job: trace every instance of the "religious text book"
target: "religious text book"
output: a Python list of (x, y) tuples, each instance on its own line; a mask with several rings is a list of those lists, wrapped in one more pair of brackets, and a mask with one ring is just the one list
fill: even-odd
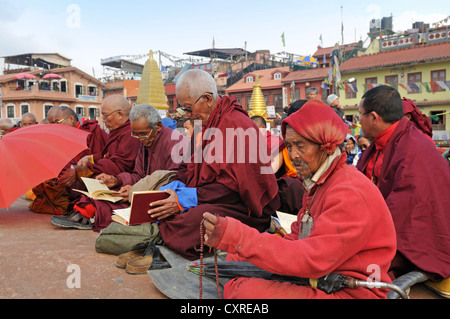
[(80, 192), (93, 199), (98, 200), (104, 200), (114, 202), (122, 201), (123, 197), (119, 196), (113, 194), (121, 194), (117, 191), (111, 190), (105, 185), (98, 180), (90, 178), (81, 177), (81, 178), (86, 186), (88, 192), (74, 189), (74, 191)]
[(130, 201), (131, 203), (130, 207), (122, 209), (113, 210), (113, 214), (112, 219), (116, 222), (125, 225), (137, 225), (150, 222), (156, 222), (157, 219), (151, 217), (148, 213), (150, 203), (168, 198), (169, 194), (163, 191), (137, 191), (132, 193), (132, 196)]

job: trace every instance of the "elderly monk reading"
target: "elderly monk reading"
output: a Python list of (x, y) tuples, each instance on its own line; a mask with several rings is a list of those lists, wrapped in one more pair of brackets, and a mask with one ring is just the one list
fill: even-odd
[[(391, 276), (397, 277), (413, 270), (423, 270), (434, 280), (450, 277), (450, 220), (449, 216), (450, 198), (450, 171), (449, 166), (426, 134), (416, 127), (415, 123), (403, 116), (404, 110), (399, 92), (389, 86), (379, 86), (368, 91), (364, 94), (359, 106), (360, 122), (365, 136), (375, 139), (363, 154), (358, 162), (357, 168), (370, 178), (382, 193), (391, 213), (396, 227), (398, 252), (391, 266)], [(450, 283), (447, 278), (446, 292), (448, 297), (450, 293)]]
[(90, 133), (87, 138), (87, 143), (88, 149), (75, 156), (66, 166), (61, 172), (58, 178), (59, 185), (65, 185), (69, 187), (74, 184), (77, 184), (71, 188), (81, 189), (79, 188), (83, 186), (79, 182), (75, 183), (77, 181), (75, 167), (80, 159), (86, 156), (99, 153), (102, 151), (106, 143), (108, 135), (100, 126), (96, 120), (85, 120), (82, 122), (74, 111), (70, 107), (62, 106), (56, 110), (54, 117), (55, 123), (71, 126)]
[[(276, 274), (308, 278), (319, 278), (330, 273), (338, 273), (361, 280), (367, 280), (373, 273), (372, 265), (377, 264), (379, 276), (377, 280), (390, 282), (387, 273), (391, 261), (395, 253), (395, 229), (388, 209), (378, 189), (352, 166), (346, 165), (346, 154), (341, 152), (339, 146), (346, 138), (347, 126), (330, 107), (319, 101), (312, 100), (282, 122), (282, 130), (291, 160), (302, 178), (304, 187), (303, 204), (296, 221), (291, 226), (291, 233), (282, 238), (268, 233), (260, 233), (233, 218), (215, 216), (209, 213), (205, 213), (205, 244), (228, 252), (227, 259), (237, 261), (248, 261), (258, 267)], [(386, 290), (361, 288), (354, 289), (345, 288), (330, 295), (314, 287), (296, 285), (289, 282), (280, 282), (258, 278), (238, 277), (225, 284), (224, 293), (225, 298), (338, 298), (386, 298)]]
[[(114, 175), (124, 172), (133, 172), (135, 161), (139, 149), (140, 143), (137, 139), (131, 136), (131, 129), (129, 117), (131, 107), (128, 101), (124, 96), (118, 95), (112, 95), (103, 100), (101, 108), (102, 118), (105, 125), (109, 132), (105, 145), (101, 152), (85, 156), (79, 160), (75, 169), (78, 178), (83, 177), (94, 177), (102, 173)], [(86, 196), (82, 195), (74, 204), (74, 212), (70, 214), (66, 217), (62, 216), (53, 216), (51, 221), (54, 225), (68, 228), (87, 229), (92, 229), (93, 224), (90, 220), (93, 216), (95, 209)], [(69, 226), (67, 220), (71, 223)]]
[(159, 170), (166, 171), (177, 171), (181, 163), (175, 160), (183, 155), (173, 156), (176, 152), (174, 148), (181, 144), (188, 144), (187, 138), (176, 131), (162, 125), (161, 117), (156, 109), (149, 105), (144, 104), (135, 106), (130, 113), (130, 119), (132, 131), (131, 134), (135, 139), (141, 142), (137, 157), (135, 161), (134, 170), (131, 172), (122, 172), (116, 175), (111, 175), (102, 173), (95, 177), (111, 189), (118, 189), (127, 200), (117, 203), (90, 199), (96, 208), (95, 213), (94, 231), (98, 231), (108, 226), (112, 221), (111, 216), (114, 209), (124, 208), (129, 206), (128, 197), (131, 187), (144, 178)]
[[(201, 122), (201, 129), (195, 130), (191, 140), (191, 146), (194, 151), (188, 163), (178, 171), (175, 181), (159, 189), (166, 189), (171, 196), (166, 200), (155, 202), (149, 211), (151, 215), (159, 219), (159, 227), (163, 241), (172, 250), (186, 258), (192, 260), (199, 257), (200, 238), (198, 231), (204, 212), (208, 211), (223, 216), (232, 216), (261, 232), (268, 228), (271, 216), (279, 206), (278, 189), (276, 180), (270, 165), (270, 157), (263, 160), (259, 157), (251, 160), (236, 161), (236, 149), (240, 146), (246, 155), (250, 155), (250, 144), (243, 141), (234, 144), (234, 157), (228, 158), (222, 148), (234, 141), (234, 136), (227, 140), (226, 132), (247, 131), (260, 138), (254, 141), (266, 150), (267, 144), (256, 126), (245, 111), (236, 101), (234, 97), (219, 97), (214, 79), (207, 72), (199, 70), (189, 70), (182, 74), (176, 85), (177, 98), (187, 116), (193, 119), (196, 126)], [(204, 156), (199, 160), (195, 157), (199, 148)]]

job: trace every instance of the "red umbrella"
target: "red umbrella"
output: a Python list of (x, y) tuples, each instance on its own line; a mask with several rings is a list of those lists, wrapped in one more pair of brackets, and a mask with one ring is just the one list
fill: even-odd
[(21, 73), (14, 75), (14, 79), (19, 79), (17, 80), (24, 79), (34, 79), (36, 76), (33, 75), (28, 73)]
[(44, 79), (62, 79), (62, 76), (58, 74), (50, 73), (45, 75), (41, 78)]
[(0, 208), (7, 208), (18, 198), (30, 189), (47, 180), (58, 176), (62, 168), (75, 156), (87, 148), (86, 144), (86, 140), (88, 133), (66, 125), (50, 124), (38, 125), (28, 126), (7, 134), (0, 138)]

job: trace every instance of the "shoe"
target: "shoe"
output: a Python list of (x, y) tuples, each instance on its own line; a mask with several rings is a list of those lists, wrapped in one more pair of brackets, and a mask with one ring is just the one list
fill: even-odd
[(435, 282), (428, 280), (430, 281), (425, 282), (426, 286), (434, 291), (438, 294), (446, 298), (450, 298), (450, 277)]
[(125, 269), (128, 262), (136, 258), (141, 257), (148, 251), (147, 248), (149, 245), (148, 241), (147, 243), (142, 243), (137, 245), (133, 247), (131, 251), (119, 255), (115, 263), (117, 267)]
[(90, 230), (94, 227), (92, 226), (94, 225), (90, 219), (85, 217), (78, 212), (74, 212), (66, 216), (52, 216), (51, 220), (50, 221), (53, 225), (65, 228), (72, 228), (84, 230)]
[(135, 258), (127, 262), (126, 267), (126, 272), (130, 274), (146, 274), (148, 270), (157, 269), (163, 269), (171, 266), (166, 262), (161, 260), (159, 248), (153, 243), (149, 243), (146, 251), (143, 256)]

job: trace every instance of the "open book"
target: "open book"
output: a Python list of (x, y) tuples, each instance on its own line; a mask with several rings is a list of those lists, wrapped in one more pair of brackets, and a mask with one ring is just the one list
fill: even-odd
[(276, 211), (276, 212), (280, 226), (287, 234), (291, 233), (291, 224), (296, 221), (297, 221), (297, 215), (290, 214), (278, 211)]
[(130, 200), (131, 204), (128, 208), (120, 209), (113, 210), (112, 220), (120, 224), (125, 225), (136, 225), (151, 222), (155, 222), (158, 220), (151, 217), (148, 213), (150, 203), (160, 200), (168, 198), (170, 196), (167, 192), (161, 191), (137, 191), (133, 192)]
[(80, 192), (93, 199), (98, 200), (104, 200), (114, 202), (120, 201), (124, 198), (120, 196), (118, 197), (113, 194), (120, 194), (118, 191), (110, 190), (106, 185), (95, 179), (83, 177), (81, 178), (86, 186), (87, 191), (85, 191), (74, 189), (74, 191)]

